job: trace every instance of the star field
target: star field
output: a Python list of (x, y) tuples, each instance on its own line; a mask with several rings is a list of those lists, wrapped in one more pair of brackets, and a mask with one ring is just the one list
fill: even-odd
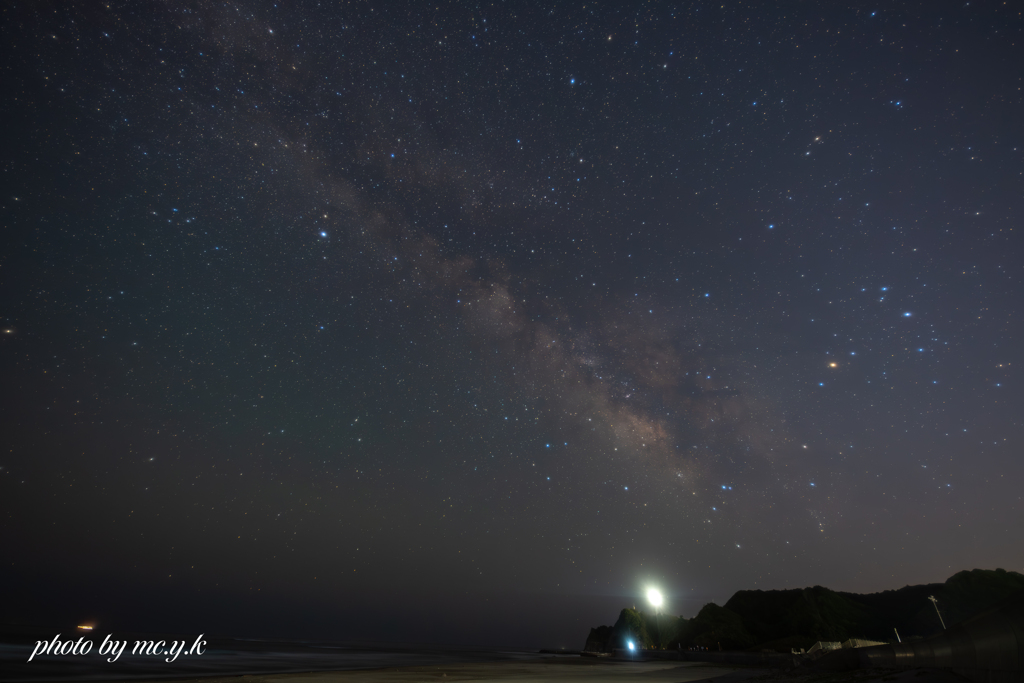
[[(1024, 569), (1020, 358), (1024, 144), (1022, 13), (1010, 3), (925, 3), (888, 7), (695, 3), (372, 3), (172, 2), (64, 7), (24, 3), (4, 8), (3, 248), (0, 259), (5, 452), (0, 456), (2, 577), (24, 588), (11, 609), (18, 618), (96, 618), (128, 627), (393, 640), (570, 645), (656, 582), (671, 613), (687, 616), (739, 589), (816, 585), (866, 592), (943, 579), (962, 568)], [(357, 627), (346, 615), (371, 612)]]

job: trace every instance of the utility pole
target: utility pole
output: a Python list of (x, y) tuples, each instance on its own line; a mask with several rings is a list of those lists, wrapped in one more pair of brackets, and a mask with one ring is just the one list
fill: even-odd
[(937, 606), (937, 599), (933, 596), (929, 596), (928, 599), (932, 602), (936, 612), (940, 620), (940, 624), (942, 625), (943, 630), (946, 630), (945, 624), (940, 611)]

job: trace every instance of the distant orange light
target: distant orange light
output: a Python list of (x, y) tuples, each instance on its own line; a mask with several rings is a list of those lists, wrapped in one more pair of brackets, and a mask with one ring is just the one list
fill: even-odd
[(829, 363), (829, 367), (836, 368), (834, 367), (838, 367), (838, 363), (834, 362)]
[(91, 631), (94, 627), (90, 625), (79, 625), (77, 628), (80, 630)]

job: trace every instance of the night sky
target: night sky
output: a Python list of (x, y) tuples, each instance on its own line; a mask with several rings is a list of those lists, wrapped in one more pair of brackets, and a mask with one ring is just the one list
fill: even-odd
[(1023, 385), (1024, 21), (1018, 3), (942, 2), (843, 6), (835, 3), (585, 3), (13, 2), (2, 9), (2, 163), (0, 554), (9, 621), (232, 633), (460, 643), (582, 646), (589, 627), (610, 622), (650, 584), (666, 592), (667, 612), (688, 616), (740, 589), (821, 586), (864, 593), (943, 579), (964, 568), (1024, 569)]

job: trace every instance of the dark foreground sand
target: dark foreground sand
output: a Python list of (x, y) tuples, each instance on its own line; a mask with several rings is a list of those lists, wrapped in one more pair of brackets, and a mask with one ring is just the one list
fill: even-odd
[(951, 673), (935, 670), (904, 670), (900, 671), (872, 670), (844, 672), (785, 672), (696, 662), (623, 662), (582, 658), (559, 658), (530, 661), (481, 662), (368, 670), (233, 676), (172, 681), (166, 683), (449, 683), (469, 681), (506, 681), (510, 683), (582, 683), (591, 681), (601, 683), (687, 683), (699, 681), (726, 683), (964, 683), (965, 679)]
[(649, 683), (679, 683), (720, 679), (727, 675), (740, 677), (731, 679), (737, 681), (765, 674), (763, 670), (738, 668), (706, 663), (664, 662), (617, 662), (587, 658), (567, 657), (552, 657), (533, 660), (456, 663), (440, 665), (387, 668), (383, 669), (270, 674), (187, 679), (159, 683), (451, 683), (470, 681), (506, 681), (512, 683), (582, 683), (589, 681), (608, 683), (626, 683), (632, 681), (641, 681)]

